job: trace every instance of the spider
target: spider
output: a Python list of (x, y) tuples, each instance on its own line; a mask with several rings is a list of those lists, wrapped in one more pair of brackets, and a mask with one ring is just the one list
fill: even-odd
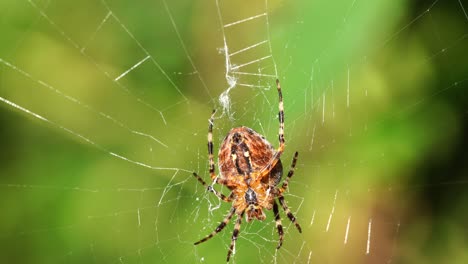
[(277, 203), (275, 199), (276, 197), (289, 219), (301, 233), (301, 228), (285, 202), (283, 194), (287, 189), (289, 180), (293, 176), (299, 152), (295, 152), (289, 172), (281, 187), (278, 186), (283, 173), (283, 168), (280, 158), (285, 148), (284, 129), (284, 111), (280, 81), (276, 80), (277, 89), (279, 97), (279, 148), (275, 150), (273, 146), (263, 136), (251, 129), (243, 126), (232, 129), (224, 139), (218, 154), (219, 175), (215, 175), (215, 166), (213, 158), (213, 148), (212, 133), (215, 110), (213, 110), (209, 123), (208, 136), (209, 171), (212, 182), (227, 186), (231, 190), (231, 194), (227, 196), (215, 190), (212, 186), (207, 184), (197, 173), (193, 173), (197, 180), (209, 191), (214, 193), (217, 197), (226, 202), (232, 202), (232, 206), (225, 218), (212, 233), (195, 243), (195, 245), (205, 242), (224, 229), (234, 215), (237, 216), (227, 256), (228, 263), (235, 247), (243, 217), (249, 222), (255, 219), (262, 221), (266, 219), (263, 209), (269, 210), (273, 209), (279, 240), (277, 249), (281, 248), (283, 241), (283, 229)]

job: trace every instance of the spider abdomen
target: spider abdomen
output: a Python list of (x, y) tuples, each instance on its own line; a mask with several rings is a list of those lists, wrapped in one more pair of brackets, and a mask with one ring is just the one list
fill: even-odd
[[(259, 172), (267, 166), (275, 156), (276, 152), (275, 148), (261, 135), (252, 129), (244, 126), (231, 129), (221, 145), (218, 155), (218, 165), (220, 173), (220, 178), (234, 184), (238, 184), (239, 179), (243, 179), (247, 182), (244, 182), (248, 185), (250, 181), (256, 181), (255, 177), (260, 174), (254, 172)], [(261, 180), (265, 183), (269, 182), (275, 186), (280, 181), (282, 173), (282, 166), (281, 161), (279, 161), (271, 171), (270, 177)], [(228, 188), (232, 184), (227, 184)], [(240, 178), (237, 176), (244, 176)]]

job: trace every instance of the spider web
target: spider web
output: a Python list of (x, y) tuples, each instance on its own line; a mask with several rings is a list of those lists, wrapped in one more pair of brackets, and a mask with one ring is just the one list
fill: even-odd
[[(2, 160), (0, 186), (2, 219), (0, 223), (2, 263), (180, 263), (218, 263), (225, 260), (233, 228), (233, 223), (209, 241), (197, 246), (192, 243), (212, 232), (231, 206), (204, 190), (191, 174), (195, 171), (208, 181), (206, 142), (208, 119), (212, 109), (218, 109), (214, 123), (215, 151), (230, 128), (245, 125), (265, 135), (275, 147), (278, 133), (276, 79), (281, 79), (286, 114), (285, 123), (286, 149), (282, 159), (286, 169), (296, 149), (300, 153), (296, 172), (285, 197), (304, 231), (300, 235), (281, 211), (286, 238), (282, 248), (276, 251), (277, 236), (272, 212), (264, 222), (243, 223), (232, 262), (277, 263), (338, 263), (443, 262), (446, 258), (466, 260), (466, 174), (465, 135), (468, 110), (466, 100), (467, 74), (468, 3), (460, 0), (419, 2), (391, 1), (296, 1), (292, 3), (271, 0), (239, 1), (166, 1), (138, 2), (89, 0), (77, 2), (20, 0), (0, 2), (2, 42), (0, 49), (0, 81)], [(226, 188), (216, 186), (216, 190), (229, 194)]]

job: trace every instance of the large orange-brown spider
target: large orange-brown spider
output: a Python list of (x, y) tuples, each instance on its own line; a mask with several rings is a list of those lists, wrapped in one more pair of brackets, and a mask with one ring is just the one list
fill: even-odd
[(284, 134), (284, 109), (281, 89), (279, 80), (276, 80), (279, 102), (279, 147), (277, 151), (262, 135), (247, 127), (233, 128), (224, 139), (218, 154), (219, 175), (215, 175), (215, 166), (213, 158), (213, 146), (212, 137), (213, 121), (215, 112), (214, 110), (209, 121), (208, 138), (209, 170), (212, 182), (227, 186), (232, 191), (229, 197), (215, 190), (211, 185), (207, 185), (203, 179), (194, 172), (193, 174), (201, 184), (223, 201), (232, 202), (232, 207), (224, 219), (212, 233), (195, 243), (196, 245), (208, 240), (221, 231), (229, 222), (235, 213), (237, 217), (227, 257), (228, 263), (233, 251), (239, 232), (242, 219), (245, 213), (247, 222), (255, 218), (263, 222), (266, 217), (262, 209), (273, 210), (276, 222), (276, 226), (279, 238), (278, 250), (283, 242), (283, 229), (277, 203), (275, 199), (276, 197), (291, 221), (301, 233), (301, 228), (285, 202), (283, 194), (287, 189), (289, 180), (293, 176), (298, 155), (298, 151), (295, 153), (290, 170), (282, 185), (278, 188), (283, 172), (283, 168), (280, 157), (284, 150), (285, 143)]

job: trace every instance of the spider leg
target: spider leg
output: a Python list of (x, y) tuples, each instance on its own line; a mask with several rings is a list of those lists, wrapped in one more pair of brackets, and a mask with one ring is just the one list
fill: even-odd
[(283, 152), (285, 143), (284, 134), (284, 109), (282, 93), (280, 83), (278, 79), (276, 81), (279, 98), (279, 115), (278, 113), (279, 121), (279, 141), (280, 145), (278, 149), (278, 152)]
[(282, 94), (281, 87), (279, 80), (277, 78), (276, 83), (278, 92), (279, 100), (279, 111), (278, 115), (279, 121), (279, 137), (278, 135), (280, 145), (279, 146), (275, 154), (271, 159), (268, 165), (265, 166), (260, 172), (260, 178), (262, 178), (269, 174), (272, 168), (274, 168), (278, 162), (284, 150), (285, 145), (284, 130), (284, 109), (283, 98)]
[(274, 201), (273, 208), (274, 216), (275, 214), (276, 225), (279, 237), (279, 245), (278, 243), (277, 249), (278, 249), (282, 246), (283, 240), (283, 229), (280, 216), (279, 214), (278, 205), (276, 202), (277, 201)]
[(295, 217), (291, 212), (285, 201), (283, 196), (281, 194), (278, 198), (279, 201), (291, 222), (294, 223), (299, 232), (302, 233), (302, 230), (300, 226), (297, 222)]
[(214, 115), (216, 111), (217, 110), (213, 110), (212, 114), (209, 120), (208, 137), (207, 135), (208, 142), (207, 147), (208, 145), (209, 164), (209, 168), (210, 176), (213, 181), (215, 181), (216, 176), (215, 173), (215, 166), (213, 156), (213, 132), (212, 134), (214, 119)]
[(196, 177), (199, 182), (209, 191), (215, 194), (217, 197), (226, 202), (232, 202), (233, 197), (232, 194), (228, 196), (226, 196), (223, 194), (215, 190), (211, 185), (207, 185), (206, 183), (197, 173), (193, 172), (194, 177)]
[(287, 189), (289, 181), (294, 174), (296, 164), (298, 156), (298, 152), (296, 151), (294, 156), (293, 159), (290, 169), (286, 178), (283, 182), (282, 186), (280, 190), (281, 193), (285, 191)]
[(194, 245), (197, 245), (204, 242), (208, 240), (218, 233), (222, 231), (226, 225), (227, 225), (234, 214), (236, 210), (233, 206), (228, 214), (218, 226), (214, 231), (204, 238), (194, 243)]
[(243, 219), (244, 212), (240, 213), (242, 214), (237, 214), (237, 217), (236, 222), (234, 228), (232, 237), (231, 242), (227, 256), (227, 262), (229, 262), (231, 256), (234, 250), (237, 238), (238, 238), (240, 228), (242, 221), (242, 217)]

